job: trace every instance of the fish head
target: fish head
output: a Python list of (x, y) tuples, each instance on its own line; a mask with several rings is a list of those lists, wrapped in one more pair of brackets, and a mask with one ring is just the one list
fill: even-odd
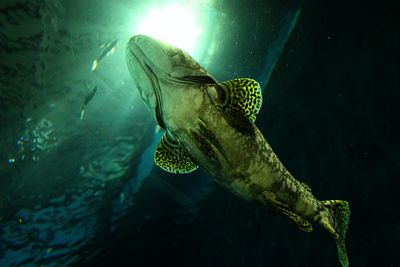
[(163, 106), (167, 102), (166, 98), (177, 97), (182, 93), (181, 88), (192, 85), (216, 83), (215, 79), (211, 77), (205, 69), (186, 52), (178, 48), (145, 35), (136, 35), (129, 40), (126, 50), (126, 58), (128, 69), (134, 81), (136, 87), (139, 91), (142, 99), (147, 105), (160, 126), (165, 129), (165, 124), (163, 120)]

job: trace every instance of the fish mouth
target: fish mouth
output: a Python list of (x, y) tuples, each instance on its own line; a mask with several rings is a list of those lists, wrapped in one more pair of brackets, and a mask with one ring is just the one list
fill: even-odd
[(163, 120), (162, 107), (161, 108), (162, 99), (160, 85), (158, 78), (154, 71), (154, 67), (149, 65), (153, 65), (147, 59), (145, 55), (138, 45), (131, 41), (130, 40), (129, 45), (127, 52), (127, 56), (133, 58), (135, 62), (135, 64), (139, 64), (141, 70), (145, 72), (147, 77), (151, 84), (155, 97), (155, 116), (158, 124), (161, 128), (165, 129), (165, 124)]
[(127, 47), (127, 52), (126, 56), (129, 70), (132, 77), (136, 82), (143, 99), (149, 106), (160, 127), (165, 128), (165, 124), (163, 120), (162, 98), (164, 90), (168, 90), (168, 86), (181, 86), (192, 85), (217, 84), (216, 80), (209, 75), (207, 71), (188, 54), (182, 50), (147, 36), (143, 35), (135, 35), (129, 41)]
[(179, 85), (206, 84), (214, 84), (218, 82), (188, 54), (184, 51), (178, 48), (158, 40), (145, 35), (134, 35), (129, 41), (128, 45), (131, 49), (132, 53), (136, 54), (141, 60), (147, 64), (156, 75), (159, 80), (164, 81), (172, 85)]

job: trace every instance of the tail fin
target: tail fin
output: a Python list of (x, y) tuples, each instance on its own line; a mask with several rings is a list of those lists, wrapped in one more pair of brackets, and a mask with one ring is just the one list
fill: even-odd
[(343, 267), (348, 267), (349, 265), (347, 253), (346, 251), (345, 240), (346, 235), (350, 218), (350, 207), (348, 201), (338, 200), (329, 200), (325, 201), (322, 201), (323, 205), (328, 208), (332, 218), (321, 218), (320, 222), (332, 235), (335, 239), (337, 245), (338, 251), (339, 261)]

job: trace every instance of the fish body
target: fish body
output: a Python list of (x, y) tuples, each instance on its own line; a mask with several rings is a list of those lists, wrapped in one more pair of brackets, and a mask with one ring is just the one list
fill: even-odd
[(90, 92), (86, 95), (84, 101), (82, 105), (81, 111), (80, 120), (83, 120), (85, 112), (86, 105), (90, 102), (96, 93), (97, 91), (97, 86), (94, 86)]
[(99, 61), (104, 57), (109, 55), (113, 53), (113, 48), (114, 50), (116, 45), (118, 41), (119, 40), (114, 40), (109, 42), (105, 44), (101, 45), (102, 51), (97, 60)]
[(218, 184), (243, 199), (272, 207), (286, 215), (304, 231), (312, 232), (312, 223), (317, 222), (329, 231), (335, 239), (338, 247), (339, 257), (342, 266), (348, 266), (348, 260), (344, 241), (349, 220), (350, 210), (347, 201), (337, 200), (320, 201), (313, 194), (309, 186), (295, 179), (280, 161), (255, 123), (257, 115), (262, 105), (262, 95), (259, 84), (253, 79), (241, 78), (219, 83), (199, 64), (184, 51), (146, 36), (139, 35), (131, 38), (127, 46), (126, 57), (128, 68), (138, 90), (159, 125), (165, 132), (155, 152), (154, 158), (156, 164), (166, 171), (174, 173), (186, 173), (194, 171), (200, 166), (206, 169)]

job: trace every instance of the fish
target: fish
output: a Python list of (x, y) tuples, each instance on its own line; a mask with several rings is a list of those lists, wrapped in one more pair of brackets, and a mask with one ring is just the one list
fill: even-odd
[(80, 120), (84, 120), (83, 119), (85, 112), (86, 105), (90, 102), (96, 93), (97, 91), (97, 86), (94, 86), (90, 92), (86, 95), (84, 101), (82, 105), (81, 111)]
[(336, 242), (340, 264), (344, 267), (349, 266), (345, 240), (350, 218), (350, 204), (344, 200), (320, 200), (315, 197), (310, 187), (305, 183), (295, 179), (279, 159), (255, 123), (263, 102), (261, 89), (258, 82), (250, 78), (237, 78), (220, 83), (203, 67), (185, 51), (161, 41), (145, 35), (135, 35), (128, 42), (126, 48), (126, 63), (134, 85), (157, 123), (165, 131), (154, 153), (155, 164), (167, 172), (179, 174), (191, 173), (200, 167), (204, 168), (213, 178), (215, 182), (242, 199), (270, 207), (284, 214), (302, 230), (308, 232), (313, 230), (312, 223), (318, 223), (330, 233)]
[(115, 48), (118, 41), (119, 40), (114, 40), (107, 43), (101, 45), (100, 47), (102, 50), (99, 56), (93, 61), (91, 70), (94, 71), (96, 70), (100, 61), (106, 56), (112, 55), (115, 51), (116, 48)]

